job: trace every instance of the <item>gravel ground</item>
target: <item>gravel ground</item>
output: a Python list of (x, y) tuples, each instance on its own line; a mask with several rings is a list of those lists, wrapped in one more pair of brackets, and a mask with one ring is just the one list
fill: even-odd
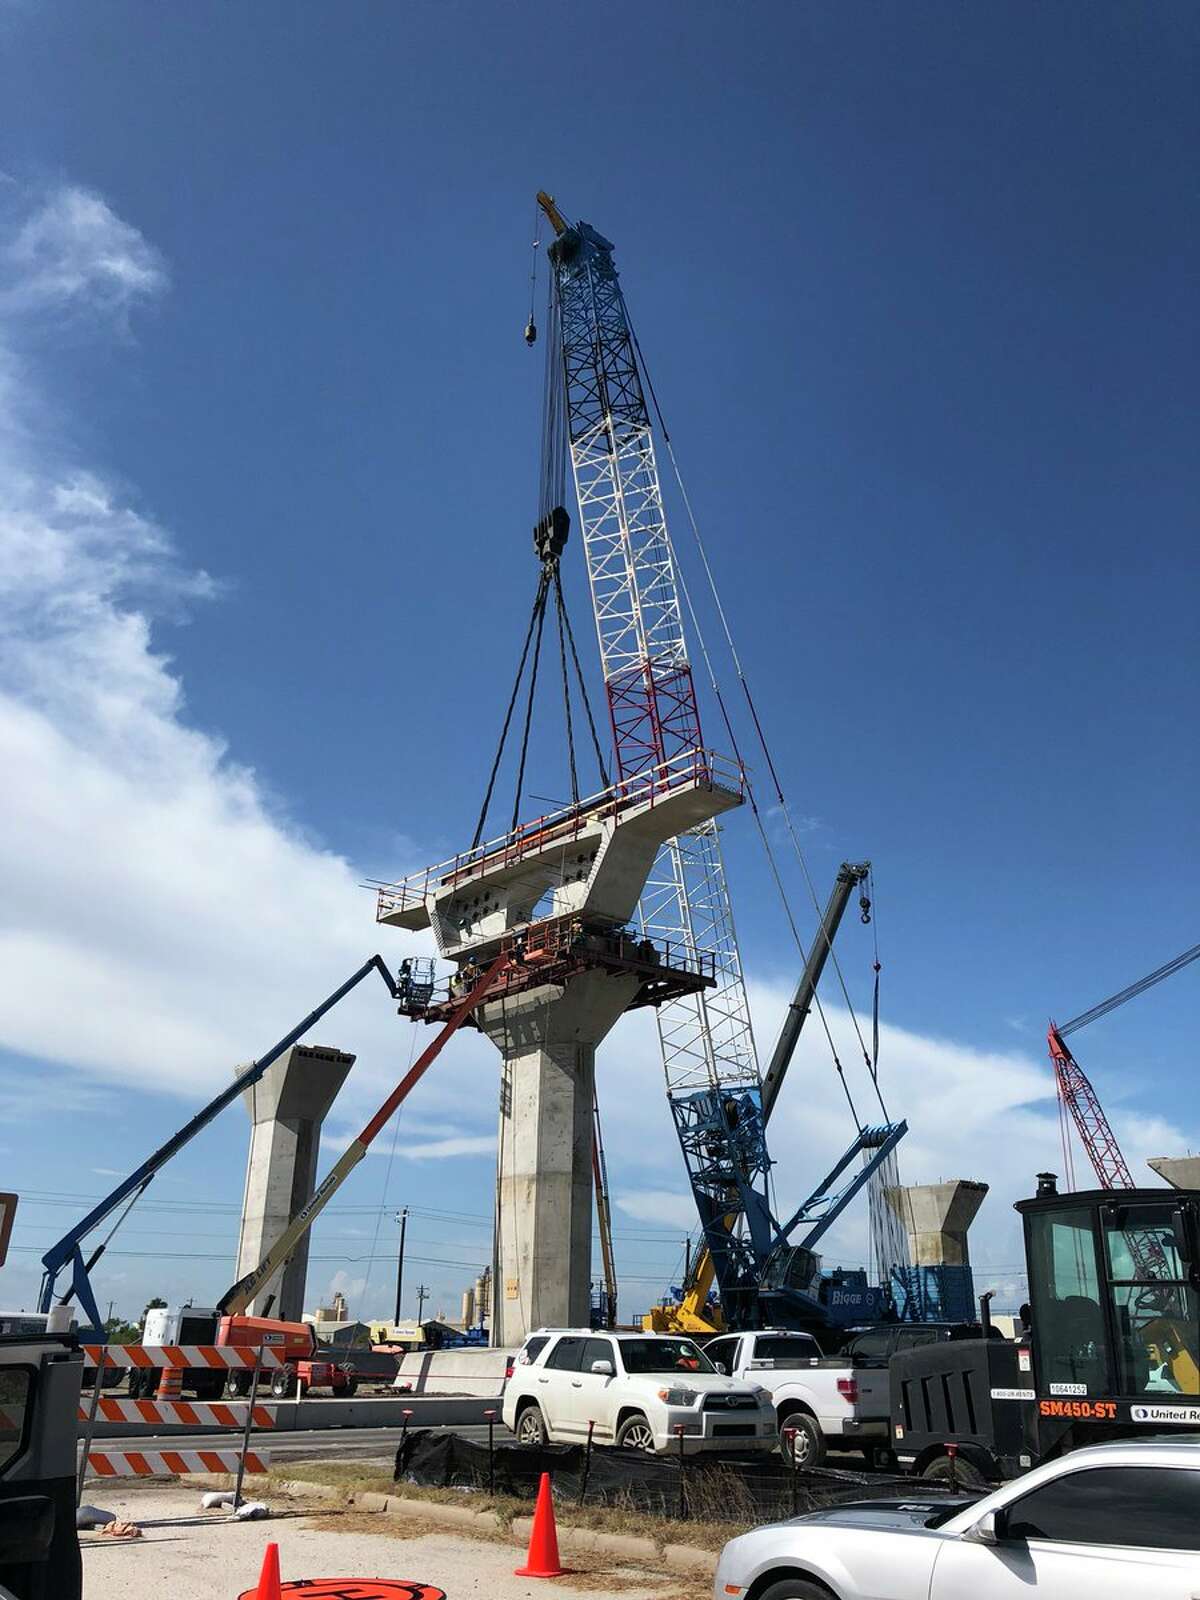
[[(450, 1600), (564, 1600), (584, 1594), (595, 1600), (706, 1600), (708, 1585), (677, 1576), (655, 1579), (642, 1572), (608, 1566), (599, 1557), (573, 1558), (578, 1571), (559, 1580), (524, 1580), (512, 1573), (522, 1559), (514, 1546), (460, 1537), (402, 1518), (351, 1511), (343, 1513), (273, 1496), (271, 1503), (279, 1518), (253, 1523), (226, 1523), (215, 1513), (212, 1521), (199, 1526), (145, 1527), (142, 1538), (122, 1544), (87, 1532), (80, 1537), (84, 1553), (84, 1600), (235, 1600), (247, 1589), (253, 1594), (267, 1542), (279, 1542), (283, 1581), (323, 1577), (375, 1577), (422, 1582), (443, 1589)], [(122, 1486), (89, 1483), (86, 1500), (112, 1510), (119, 1518), (144, 1523), (161, 1518), (190, 1517), (198, 1513), (200, 1491), (185, 1486), (141, 1485), (132, 1482)]]

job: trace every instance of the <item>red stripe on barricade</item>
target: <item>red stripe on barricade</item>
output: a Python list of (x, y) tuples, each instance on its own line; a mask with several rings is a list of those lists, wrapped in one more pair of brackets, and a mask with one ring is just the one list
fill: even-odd
[[(118, 1399), (104, 1397), (99, 1400), (96, 1410), (97, 1418), (106, 1422), (163, 1423), (199, 1427), (216, 1426), (230, 1428), (245, 1427), (247, 1402), (232, 1404)], [(275, 1408), (256, 1404), (253, 1409), (252, 1424), (259, 1429), (275, 1427)], [(91, 1398), (85, 1398), (77, 1408), (77, 1420), (86, 1424), (91, 1414)]]
[[(167, 1346), (115, 1346), (105, 1347), (89, 1345), (83, 1347), (86, 1363), (93, 1366), (100, 1365), (102, 1354), (105, 1368), (160, 1368), (183, 1369), (203, 1366), (218, 1369), (253, 1369), (256, 1358), (256, 1348), (252, 1346), (207, 1346), (189, 1347)], [(261, 1368), (272, 1371), (282, 1364), (276, 1347), (264, 1346), (261, 1351)]]
[[(157, 1451), (90, 1452), (88, 1458), (89, 1468), (96, 1477), (111, 1478), (130, 1476), (154, 1477), (202, 1472), (233, 1473), (238, 1469), (241, 1453), (235, 1450), (167, 1450)], [(244, 1457), (246, 1472), (261, 1474), (267, 1470), (269, 1457), (249, 1450)]]

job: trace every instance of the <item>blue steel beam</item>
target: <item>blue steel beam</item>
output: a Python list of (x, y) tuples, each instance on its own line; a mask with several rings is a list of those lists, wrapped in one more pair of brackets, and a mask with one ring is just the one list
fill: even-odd
[[(803, 1247), (811, 1249), (858, 1193), (907, 1132), (907, 1123), (901, 1122), (863, 1130), (822, 1183), (780, 1230), (777, 1244), (784, 1242), (796, 1227), (812, 1220), (813, 1225), (801, 1241)], [(869, 1161), (854, 1170), (849, 1180), (839, 1190), (833, 1188), (857, 1156), (868, 1150), (873, 1152)]]

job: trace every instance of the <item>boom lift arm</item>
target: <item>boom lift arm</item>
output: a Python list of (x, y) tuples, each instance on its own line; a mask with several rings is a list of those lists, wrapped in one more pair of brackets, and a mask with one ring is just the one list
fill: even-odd
[[(38, 1309), (47, 1313), (53, 1305), (58, 1277), (68, 1266), (71, 1270), (71, 1283), (58, 1302), (66, 1305), (74, 1295), (98, 1338), (104, 1328), (89, 1274), (100, 1259), (125, 1215), (163, 1166), (248, 1088), (260, 1080), (271, 1064), (297, 1041), (372, 971), (377, 971), (394, 999), (398, 996), (397, 986), (382, 958), (376, 953), (264, 1055), (255, 1061), (115, 1188), (46, 1252), (43, 1258), (44, 1270)], [(125, 1207), (109, 1232), (85, 1261), (81, 1242), (121, 1207)]]
[(241, 1313), (284, 1265), (321, 1211), (364, 1157), (371, 1143), (427, 1071), (448, 1041), (496, 985), (512, 963), (509, 956), (498, 955), (450, 1015), (442, 1028), (327, 1174), (305, 1206), (294, 1216), (257, 1266), (228, 1289), (218, 1303), (218, 1310), (225, 1315)]

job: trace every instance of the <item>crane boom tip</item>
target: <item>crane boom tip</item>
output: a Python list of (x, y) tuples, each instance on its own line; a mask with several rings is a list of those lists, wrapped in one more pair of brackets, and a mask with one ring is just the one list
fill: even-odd
[(553, 198), (545, 190), (539, 190), (536, 197), (537, 203), (554, 228), (556, 235), (560, 235), (567, 230), (568, 224), (557, 207)]

